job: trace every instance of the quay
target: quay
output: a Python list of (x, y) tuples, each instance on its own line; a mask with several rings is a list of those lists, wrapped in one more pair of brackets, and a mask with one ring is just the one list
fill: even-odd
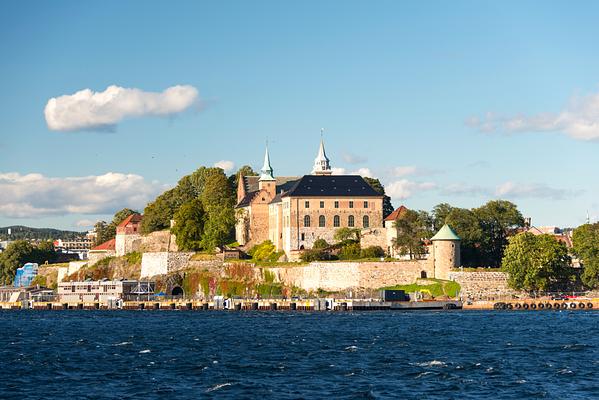
[(343, 299), (317, 299), (295, 300), (267, 299), (256, 300), (234, 299), (211, 301), (191, 300), (179, 299), (177, 300), (167, 300), (96, 302), (39, 302), (26, 300), (15, 302), (0, 302), (0, 309), (9, 310), (141, 310), (198, 310), (253, 311), (364, 311), (387, 310), (447, 310), (462, 309), (462, 301), (390, 301)]
[(599, 298), (571, 298), (573, 299), (560, 300), (538, 299), (507, 300), (497, 301), (476, 301), (463, 303), (463, 309), (468, 310), (507, 310), (520, 311), (571, 310), (599, 310)]

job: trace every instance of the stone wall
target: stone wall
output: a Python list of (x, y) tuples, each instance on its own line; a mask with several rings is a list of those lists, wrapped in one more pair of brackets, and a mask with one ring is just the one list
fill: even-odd
[(88, 264), (89, 260), (87, 261), (75, 261), (69, 262), (69, 263), (68, 267), (62, 267), (58, 268), (57, 282), (62, 282), (64, 278), (76, 272), (82, 267), (87, 264)]
[(122, 256), (130, 252), (139, 251), (142, 241), (142, 236), (138, 234), (117, 234), (115, 238), (115, 250), (117, 256)]
[(185, 268), (188, 264), (193, 253), (181, 252), (148, 252), (142, 254), (141, 274), (141, 278), (151, 277), (157, 275), (161, 275), (176, 271)]
[(512, 296), (519, 293), (509, 288), (507, 282), (508, 277), (506, 273), (499, 271), (472, 271), (474, 272), (465, 271), (461, 272), (453, 271), (449, 273), (449, 280), (453, 280), (460, 284), (461, 288), (461, 296), (465, 299), (471, 299), (475, 300), (484, 299), (499, 299)]
[(116, 256), (116, 252), (113, 250), (90, 250), (88, 253), (88, 260), (87, 262), (89, 266), (92, 266), (101, 260), (108, 257), (112, 257)]
[(432, 264), (426, 260), (417, 260), (413, 261), (381, 262), (315, 262), (304, 266), (268, 268), (274, 272), (279, 281), (289, 285), (293, 285), (309, 291), (320, 289), (336, 291), (352, 288), (359, 288), (376, 289), (387, 286), (414, 283), (424, 271), (428, 277), (432, 277), (434, 272)]
[(141, 238), (141, 244), (138, 251), (145, 252), (164, 252), (168, 251), (173, 252), (179, 251), (176, 244), (176, 239), (175, 235), (171, 234), (170, 230), (159, 231), (153, 232)]

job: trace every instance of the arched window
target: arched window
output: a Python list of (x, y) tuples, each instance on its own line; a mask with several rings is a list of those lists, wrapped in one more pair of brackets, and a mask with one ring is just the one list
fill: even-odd
[(304, 227), (310, 227), (310, 216), (308, 215), (307, 214), (304, 218)]
[(319, 216), (319, 227), (325, 227), (326, 225), (326, 220), (324, 215), (320, 215), (322, 216)]
[(337, 215), (335, 215), (334, 218), (334, 227), (340, 227), (340, 217)]
[(348, 218), (348, 227), (354, 227), (354, 216), (352, 215), (351, 214)]
[(364, 217), (363, 215), (363, 226), (364, 228), (368, 228), (369, 226), (369, 218), (366, 214)]

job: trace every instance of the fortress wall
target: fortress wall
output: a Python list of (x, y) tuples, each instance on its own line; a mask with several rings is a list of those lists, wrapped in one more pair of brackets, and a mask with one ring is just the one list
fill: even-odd
[(461, 294), (463, 298), (480, 299), (495, 298), (499, 298), (513, 295), (519, 293), (509, 288), (507, 282), (508, 276), (505, 272), (497, 271), (465, 271), (461, 272), (453, 271), (449, 273), (449, 280), (453, 280), (460, 284), (461, 288)]

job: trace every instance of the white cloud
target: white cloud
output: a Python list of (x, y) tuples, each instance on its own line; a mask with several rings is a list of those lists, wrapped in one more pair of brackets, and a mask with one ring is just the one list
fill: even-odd
[(575, 139), (584, 140), (599, 140), (599, 92), (586, 96), (572, 98), (562, 110), (556, 113), (548, 112), (530, 116), (521, 115), (506, 117), (491, 113), (487, 113), (483, 118), (471, 117), (465, 123), (483, 132), (491, 132), (500, 131), (505, 133), (528, 132), (562, 132)]
[(553, 188), (545, 184), (538, 183), (526, 184), (520, 184), (508, 181), (496, 187), (495, 195), (499, 197), (512, 198), (546, 198), (556, 200), (560, 200), (568, 197), (575, 193), (564, 189)]
[(360, 169), (351, 172), (350, 175), (359, 175), (363, 177), (368, 177), (372, 178), (375, 176), (369, 168), (358, 168)]
[(463, 183), (455, 183), (445, 186), (440, 192), (445, 195), (472, 196), (488, 196), (492, 195), (493, 191), (488, 188), (481, 186)]
[(333, 167), (331, 168), (332, 172), (332, 175), (345, 175), (347, 172), (345, 168), (339, 167)]
[(227, 173), (233, 170), (235, 166), (235, 164), (233, 161), (227, 160), (222, 160), (217, 162), (212, 166), (217, 167), (223, 169), (225, 173)]
[(358, 164), (367, 162), (369, 160), (365, 157), (348, 153), (347, 153), (342, 156), (344, 161), (349, 164)]
[(110, 172), (102, 175), (95, 176), (54, 178), (39, 174), (30, 174), (24, 175), (14, 172), (12, 173), (0, 173), (0, 215), (5, 217), (22, 218), (29, 218), (54, 215), (81, 214), (111, 214), (120, 209), (126, 207), (142, 210), (148, 201), (152, 199), (167, 187), (156, 182), (147, 182), (143, 177), (133, 174), (126, 174)]
[(96, 222), (97, 221), (95, 221), (88, 219), (84, 219), (76, 221), (75, 225), (76, 227), (89, 228), (94, 226)]
[(399, 167), (394, 167), (392, 170), (392, 175), (396, 177), (402, 177), (416, 174), (417, 170), (418, 169), (414, 166), (397, 166)]
[(415, 194), (419, 192), (427, 191), (435, 189), (438, 186), (432, 182), (416, 182), (405, 179), (395, 181), (391, 182), (385, 186), (385, 190), (387, 195), (388, 195), (393, 199), (398, 199), (403, 200), (411, 197)]
[(44, 112), (47, 125), (50, 130), (59, 131), (94, 130), (112, 130), (121, 120), (131, 117), (140, 117), (148, 115), (165, 116), (173, 115), (184, 111), (190, 107), (197, 101), (198, 95), (197, 89), (188, 85), (179, 85), (168, 88), (162, 92), (147, 92), (134, 88), (125, 88), (113, 85), (102, 92), (95, 92), (89, 89), (83, 89), (71, 95), (64, 95), (49, 99), (45, 107)]

